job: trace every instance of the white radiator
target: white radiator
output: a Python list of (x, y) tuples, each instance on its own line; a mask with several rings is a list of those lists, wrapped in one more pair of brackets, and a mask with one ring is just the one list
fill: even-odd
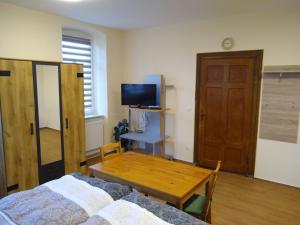
[(86, 130), (86, 147), (87, 155), (93, 154), (98, 152), (99, 147), (103, 145), (104, 129), (104, 121), (103, 117), (97, 117), (95, 118), (87, 118), (85, 122)]

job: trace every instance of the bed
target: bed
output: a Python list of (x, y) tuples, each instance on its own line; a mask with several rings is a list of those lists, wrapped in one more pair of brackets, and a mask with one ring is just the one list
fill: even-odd
[(75, 224), (88, 225), (136, 225), (140, 224), (155, 225), (167, 225), (171, 224), (180, 225), (206, 225), (206, 223), (195, 218), (171, 206), (157, 202), (132, 189), (128, 186), (109, 182), (96, 178), (92, 178), (77, 173), (68, 175), (59, 179), (48, 182), (33, 189), (13, 194), (6, 197), (0, 200), (0, 225), (39, 225), (50, 224), (71, 225)]

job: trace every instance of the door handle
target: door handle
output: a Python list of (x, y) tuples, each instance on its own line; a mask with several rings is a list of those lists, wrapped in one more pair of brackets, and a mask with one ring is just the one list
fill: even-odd
[(69, 127), (69, 122), (68, 118), (65, 118), (66, 129), (70, 128)]
[(30, 134), (33, 135), (34, 135), (34, 124), (32, 123), (30, 123)]

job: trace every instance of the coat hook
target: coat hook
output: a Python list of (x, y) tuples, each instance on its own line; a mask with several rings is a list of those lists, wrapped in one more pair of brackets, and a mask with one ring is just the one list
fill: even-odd
[(280, 72), (279, 75), (279, 82), (280, 82), (283, 76), (282, 72)]
[(297, 107), (295, 107), (295, 102), (292, 102), (291, 107), (293, 110)]

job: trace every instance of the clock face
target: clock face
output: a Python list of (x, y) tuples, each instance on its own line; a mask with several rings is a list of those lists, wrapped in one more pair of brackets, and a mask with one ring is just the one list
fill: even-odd
[(222, 41), (222, 45), (223, 49), (228, 50), (232, 49), (233, 47), (234, 42), (232, 38), (226, 38)]

